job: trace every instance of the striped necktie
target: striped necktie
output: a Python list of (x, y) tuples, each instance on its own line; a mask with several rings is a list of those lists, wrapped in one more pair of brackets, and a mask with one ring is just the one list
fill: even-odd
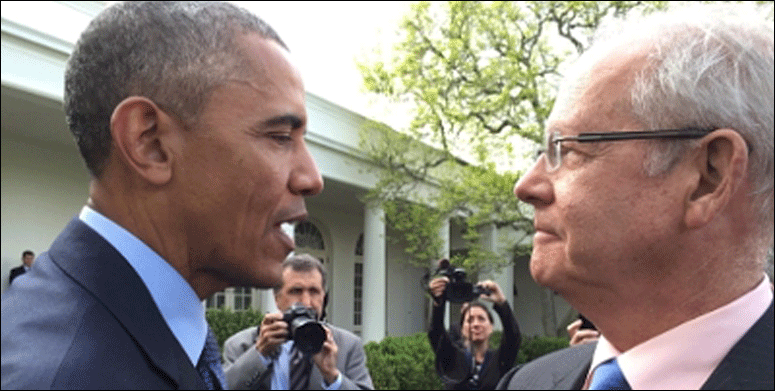
[(311, 369), (311, 357), (306, 356), (298, 349), (297, 350), (295, 343), (291, 350), (290, 371), (289, 375), (290, 381), (290, 390), (305, 390), (308, 386)]

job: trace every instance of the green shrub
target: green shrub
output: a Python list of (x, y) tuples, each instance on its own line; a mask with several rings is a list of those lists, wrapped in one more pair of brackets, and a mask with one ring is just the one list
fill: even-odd
[[(367, 359), (367, 365), (376, 389), (386, 389), (401, 390), (420, 389), (437, 390), (442, 389), (442, 384), (435, 370), (435, 354), (432, 350), (426, 332), (420, 332), (409, 336), (393, 337), (385, 337), (380, 343), (370, 342), (364, 346)], [(207, 309), (206, 314), (207, 320), (222, 347), (226, 339), (245, 328), (257, 326), (264, 317), (260, 312), (253, 310), (236, 312), (225, 307), (224, 309)], [(517, 357), (516, 364), (522, 364), (546, 354), (568, 346), (568, 338), (556, 337), (523, 337)], [(500, 346), (502, 335), (501, 331), (495, 331), (491, 336), (489, 346), (494, 349)]]
[[(442, 389), (442, 384), (435, 370), (435, 354), (431, 349), (426, 332), (422, 332), (413, 335), (401, 337), (387, 337), (379, 343), (371, 342), (365, 345), (368, 367), (376, 389), (391, 389), (395, 390), (420, 389)], [(523, 337), (515, 365), (527, 362), (543, 355), (569, 346), (567, 338), (544, 337)], [(491, 336), (489, 345), (493, 350), (500, 346), (502, 332), (495, 330)]]
[(214, 333), (222, 350), (224, 342), (231, 336), (244, 329), (258, 326), (261, 322), (264, 316), (260, 312), (252, 309), (243, 311), (236, 312), (228, 308), (220, 309), (207, 309), (206, 316), (207, 321)]
[(539, 357), (557, 350), (565, 348), (569, 346), (568, 338), (564, 337), (523, 337), (522, 343), (517, 358), (517, 364), (522, 364), (533, 360)]
[(375, 389), (392, 389), (396, 390), (425, 389), (433, 389), (437, 390), (442, 388), (442, 384), (435, 371), (435, 354), (431, 349), (427, 334), (422, 332), (411, 335), (400, 337), (386, 337), (379, 343), (371, 342), (365, 345), (367, 360), (367, 365), (373, 381)]
[(494, 330), (490, 336), (489, 343), (489, 348), (492, 349), (496, 349), (500, 346), (502, 337), (502, 331), (498, 330)]

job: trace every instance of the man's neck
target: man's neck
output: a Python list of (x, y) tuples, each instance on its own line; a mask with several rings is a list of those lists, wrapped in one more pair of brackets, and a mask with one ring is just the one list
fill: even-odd
[(722, 307), (739, 298), (753, 289), (760, 283), (763, 276), (759, 275), (758, 280), (743, 284), (741, 280), (724, 284), (717, 283), (709, 284), (698, 284), (688, 281), (687, 286), (723, 287), (723, 289), (709, 289), (702, 291), (696, 289), (668, 292), (654, 293), (648, 298), (638, 300), (628, 300), (629, 304), (618, 305), (609, 303), (595, 318), (594, 323), (611, 344), (622, 352), (626, 351), (679, 325)]

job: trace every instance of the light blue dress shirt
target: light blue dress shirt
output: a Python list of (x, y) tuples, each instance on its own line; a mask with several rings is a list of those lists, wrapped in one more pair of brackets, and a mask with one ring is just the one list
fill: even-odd
[[(268, 366), (274, 360), (274, 368), (271, 381), (271, 390), (289, 390), (289, 381), (291, 354), (291, 350), (293, 346), (293, 341), (289, 340), (282, 344), (279, 355), (273, 360), (264, 356), (259, 351), (259, 356), (263, 361), (265, 366)], [(342, 374), (340, 370), (337, 378), (331, 385), (326, 386), (324, 380), (321, 386), (326, 390), (337, 390), (341, 387), (342, 379)]]
[(88, 206), (84, 206), (79, 216), (80, 220), (94, 230), (114, 247), (128, 262), (137, 273), (149, 291), (163, 318), (195, 367), (203, 350), (208, 328), (203, 305), (191, 286), (174, 268), (143, 242), (125, 229)]

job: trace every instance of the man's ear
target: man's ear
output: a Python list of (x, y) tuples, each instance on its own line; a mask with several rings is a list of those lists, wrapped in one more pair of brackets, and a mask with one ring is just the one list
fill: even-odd
[(119, 156), (123, 160), (127, 167), (153, 185), (163, 185), (169, 182), (172, 176), (172, 166), (174, 155), (171, 148), (176, 136), (174, 127), (179, 126), (175, 120), (159, 108), (154, 102), (147, 98), (139, 96), (131, 96), (119, 103), (114, 110), (111, 119), (111, 134)]
[(746, 142), (738, 132), (730, 129), (719, 129), (706, 136), (701, 140), (699, 149), (695, 157), (693, 169), (698, 170), (697, 182), (693, 184), (692, 191), (688, 196), (685, 218), (685, 224), (692, 229), (701, 227), (709, 222), (727, 206), (733, 196), (741, 187), (745, 181), (748, 164), (748, 150)]

